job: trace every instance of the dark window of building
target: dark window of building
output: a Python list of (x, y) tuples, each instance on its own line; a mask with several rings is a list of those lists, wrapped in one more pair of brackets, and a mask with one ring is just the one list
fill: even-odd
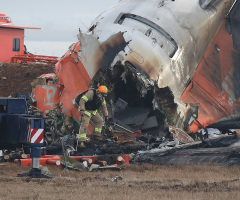
[(13, 51), (15, 52), (19, 52), (20, 50), (20, 38), (13, 38)]

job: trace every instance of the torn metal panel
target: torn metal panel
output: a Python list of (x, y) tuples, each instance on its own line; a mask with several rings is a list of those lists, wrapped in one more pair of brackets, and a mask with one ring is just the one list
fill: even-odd
[(114, 116), (121, 121), (123, 123), (130, 126), (138, 126), (142, 125), (147, 118), (147, 117), (149, 113), (149, 109), (147, 108), (129, 108), (124, 111), (124, 112), (117, 114), (119, 115)]
[(36, 100), (37, 104), (37, 108), (40, 110), (44, 111), (45, 115), (47, 111), (52, 110), (55, 106), (56, 108), (56, 104), (58, 104), (60, 100), (60, 89), (58, 85), (54, 85), (50, 84), (48, 85), (38, 85), (33, 89), (33, 93), (34, 95), (32, 96), (35, 102)]
[(88, 73), (91, 78), (95, 75), (98, 70), (102, 68), (109, 68), (114, 59), (116, 55), (126, 47), (127, 43), (123, 37), (123, 33), (119, 32), (115, 34), (110, 36), (107, 40), (101, 43), (98, 40), (98, 39), (90, 35), (85, 34), (80, 32), (78, 36), (79, 42), (80, 40), (81, 48), (79, 53), (79, 57)]
[(240, 50), (240, 38), (239, 34), (240, 30), (240, 11), (239, 13), (240, 7), (240, 1), (238, 0), (237, 0), (228, 16), (229, 18), (231, 31), (233, 39), (233, 44), (235, 49)]
[[(50, 110), (56, 106), (59, 102), (61, 104), (63, 113), (68, 117), (72, 117), (73, 116), (78, 119), (78, 113), (72, 102), (75, 97), (79, 94), (87, 90), (91, 80), (88, 74), (81, 61), (79, 60), (77, 52), (78, 52), (80, 47), (80, 43), (78, 42), (70, 46), (68, 51), (64, 55), (55, 66), (57, 81), (51, 83), (51, 81), (46, 85), (38, 85), (33, 89), (33, 97), (37, 102), (37, 108), (45, 112)], [(52, 78), (52, 75), (40, 77), (46, 80)], [(46, 81), (42, 83), (45, 84)]]
[(126, 108), (128, 104), (128, 103), (120, 98), (119, 98), (115, 104), (115, 112), (117, 113), (124, 110), (125, 108), (126, 110)]
[(60, 59), (60, 61), (55, 65), (56, 73), (56, 74), (58, 78), (58, 83), (64, 86), (64, 90), (61, 93), (60, 102), (61, 100), (62, 106), (62, 110), (65, 115), (69, 117), (73, 115), (78, 118), (78, 113), (72, 102), (75, 97), (81, 93), (89, 89), (88, 88), (88, 87), (91, 80), (86, 69), (82, 63), (81, 60), (79, 60), (77, 52), (78, 52), (80, 48), (80, 44), (78, 41), (77, 43), (70, 47), (70, 49), (66, 52), (64, 57)]
[[(185, 103), (195, 104), (199, 104), (198, 121), (205, 127), (209, 126), (209, 127), (230, 128), (231, 126), (237, 128), (237, 124), (235, 119), (239, 118), (239, 109), (240, 104), (239, 97), (239, 83), (240, 79), (239, 62), (240, 52), (234, 49), (231, 35), (227, 31), (225, 27), (226, 21), (222, 23), (222, 24), (218, 32), (205, 54), (196, 71), (192, 81), (183, 94), (181, 98)], [(195, 121), (190, 127), (191, 132), (200, 129), (200, 125)], [(210, 125), (218, 121), (220, 121), (214, 125)]]
[[(91, 79), (90, 78), (86, 70), (79, 59), (77, 53), (80, 47), (80, 43), (78, 42), (70, 46), (68, 51), (64, 55), (55, 66), (56, 71), (56, 75), (52, 74), (46, 75), (42, 75), (40, 79), (42, 83), (33, 85), (34, 86), (32, 96), (37, 103), (36, 107), (48, 115), (46, 119), (46, 132), (45, 134), (46, 144), (49, 145), (57, 141), (58, 138), (66, 134), (75, 134), (79, 130), (78, 126), (75, 121), (79, 122), (78, 121), (79, 117), (77, 109), (74, 107), (73, 100), (79, 94), (87, 90)], [(88, 134), (90, 134), (94, 131), (91, 123), (88, 128)], [(67, 119), (71, 120), (71, 124), (66, 121)], [(55, 78), (57, 75), (57, 79)]]
[(156, 116), (151, 116), (153, 117), (150, 117), (146, 119), (141, 127), (142, 131), (143, 130), (156, 127), (158, 126), (158, 124)]
[(51, 110), (56, 107), (60, 100), (60, 94), (63, 88), (57, 84), (57, 78), (55, 74), (53, 73), (49, 73), (51, 74), (44, 74), (39, 77), (34, 81), (31, 84), (32, 88), (33, 86), (32, 97), (31, 95), (32, 99), (33, 102), (37, 102), (37, 104), (36, 106), (39, 110), (44, 111), (45, 115), (49, 110)]

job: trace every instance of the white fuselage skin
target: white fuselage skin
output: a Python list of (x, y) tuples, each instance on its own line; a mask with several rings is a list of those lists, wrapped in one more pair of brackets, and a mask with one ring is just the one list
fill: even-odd
[[(94, 37), (89, 44), (94, 43), (94, 41), (103, 42), (113, 35), (119, 32), (124, 32), (123, 36), (126, 42), (130, 41), (123, 51), (117, 54), (112, 63), (112, 67), (119, 60), (123, 63), (127, 61), (136, 64), (148, 74), (148, 78), (156, 82), (159, 88), (169, 87), (174, 96), (174, 100), (178, 105), (178, 111), (182, 116), (187, 106), (180, 100), (180, 98), (189, 81), (193, 76), (197, 67), (210, 43), (217, 32), (223, 19), (226, 15), (233, 4), (233, 0), (226, 0), (216, 1), (210, 8), (203, 10), (199, 4), (199, 0), (164, 0), (122, 0), (115, 6), (104, 12), (97, 17), (91, 26), (96, 26), (93, 30), (86, 34), (80, 34), (79, 39), (81, 44), (81, 48), (89, 48), (89, 50), (85, 49), (79, 57), (82, 61), (91, 78), (93, 77), (96, 71), (92, 70), (94, 63), (89, 64), (86, 60), (91, 59), (91, 45), (88, 45), (88, 39)], [(142, 19), (152, 23), (163, 29), (176, 43), (171, 43), (170, 39), (162, 36), (152, 27), (127, 16), (138, 16)], [(122, 22), (117, 20), (122, 17)], [(125, 18), (123, 14), (127, 14)], [(85, 45), (82, 44), (84, 40)]]

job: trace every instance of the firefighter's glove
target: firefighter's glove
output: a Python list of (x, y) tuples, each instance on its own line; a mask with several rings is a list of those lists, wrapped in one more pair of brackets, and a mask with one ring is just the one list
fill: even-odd
[(85, 111), (86, 110), (80, 110), (80, 115), (83, 116)]
[(105, 123), (107, 127), (108, 131), (113, 132), (113, 129), (111, 125), (112, 123), (111, 124), (112, 120), (108, 119), (108, 117), (105, 117)]
[(112, 134), (113, 130), (112, 126), (110, 126), (109, 124), (108, 128), (108, 132), (109, 130)]

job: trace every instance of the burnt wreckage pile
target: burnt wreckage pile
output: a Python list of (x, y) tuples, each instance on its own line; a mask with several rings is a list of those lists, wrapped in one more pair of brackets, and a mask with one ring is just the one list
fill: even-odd
[[(239, 159), (240, 150), (239, 139), (236, 135), (220, 137), (216, 139), (209, 139), (201, 141), (202, 138), (195, 138), (200, 141), (195, 141), (181, 129), (168, 125), (164, 115), (161, 111), (160, 106), (156, 106), (155, 102), (154, 86), (147, 87), (144, 83), (148, 79), (141, 79), (134, 73), (130, 69), (121, 65), (110, 69), (104, 70), (100, 70), (92, 80), (90, 87), (96, 87), (95, 85), (104, 83), (109, 87), (110, 92), (107, 98), (109, 113), (114, 131), (110, 133), (107, 129), (103, 129), (104, 140), (100, 142), (92, 141), (86, 144), (87, 149), (78, 149), (77, 144), (76, 135), (79, 130), (78, 119), (66, 117), (61, 110), (61, 104), (48, 112), (45, 117), (42, 112), (35, 110), (34, 106), (28, 101), (28, 114), (33, 114), (37, 117), (44, 118), (45, 124), (45, 146), (44, 150), (46, 154), (61, 155), (63, 152), (61, 141), (64, 142), (66, 151), (69, 155), (76, 156), (105, 155), (117, 155), (132, 154), (132, 162), (139, 163), (170, 164), (194, 164), (211, 163), (225, 165), (233, 165), (240, 166)], [(17, 158), (21, 158), (23, 153), (16, 152), (4, 153), (9, 155), (10, 160)], [(167, 97), (167, 95), (162, 95), (162, 99)], [(166, 104), (165, 107), (172, 104)]]
[[(106, 129), (103, 128), (103, 136), (105, 140), (102, 142), (98, 142), (92, 141), (86, 144), (87, 148), (86, 150), (77, 149), (76, 139), (79, 129), (78, 119), (71, 117), (66, 117), (61, 110), (61, 103), (51, 110), (46, 113), (45, 117), (42, 112), (34, 110), (34, 107), (31, 107), (32, 112), (37, 115), (45, 118), (45, 138), (46, 152), (49, 154), (57, 154), (61, 153), (61, 138), (64, 138), (68, 150), (74, 155), (112, 154), (116, 154), (137, 153), (138, 150), (145, 150), (157, 147), (161, 144), (164, 137), (166, 137), (170, 140), (173, 138), (168, 130), (168, 127), (165, 119), (159, 110), (155, 109), (153, 102), (154, 96), (152, 86), (144, 84), (144, 82), (131, 71), (130, 68), (126, 68), (121, 65), (119, 65), (110, 70), (100, 70), (91, 81), (90, 88), (94, 88), (99, 84), (103, 83), (107, 85), (110, 91), (107, 100), (110, 121), (114, 131), (110, 132)], [(95, 125), (90, 122), (93, 126)]]
[(238, 136), (234, 135), (235, 136), (222, 136), (217, 138), (207, 139), (186, 144), (173, 146), (170, 146), (169, 142), (164, 148), (164, 144), (159, 145), (163, 147), (158, 149), (153, 149), (149, 151), (139, 151), (135, 157), (134, 160), (135, 163), (142, 163), (165, 164), (170, 164), (168, 165), (177, 164), (212, 164), (226, 166), (240, 166), (240, 158), (239, 160), (240, 152), (240, 141)]
[[(93, 78), (90, 84), (90, 88), (97, 88), (98, 85), (105, 84), (109, 89), (109, 93), (106, 99), (108, 107), (110, 121), (115, 132), (111, 133), (107, 130), (103, 129), (103, 134), (108, 141), (111, 139), (114, 143), (128, 143), (128, 146), (131, 146), (132, 150), (124, 153), (136, 153), (137, 150), (141, 150), (149, 148), (149, 139), (152, 144), (154, 140), (157, 144), (152, 146), (159, 146), (163, 137), (167, 137), (169, 139), (173, 139), (172, 134), (170, 134), (166, 118), (162, 111), (160, 109), (158, 102), (161, 97), (166, 99), (159, 102), (163, 105), (173, 106), (168, 102), (174, 98), (166, 92), (164, 96), (163, 91), (156, 100), (156, 92), (154, 92), (154, 83), (143, 75), (137, 72), (130, 64), (122, 65), (119, 61), (114, 67), (106, 69), (100, 69)], [(61, 111), (61, 103), (52, 110), (46, 113), (45, 122), (45, 143), (49, 146), (59, 143), (61, 137), (68, 135), (71, 138), (75, 137), (79, 130), (78, 119), (66, 117)], [(124, 145), (118, 145), (118, 149), (125, 149)], [(137, 144), (136, 143), (141, 137), (141, 142)], [(135, 143), (130, 145), (129, 143)]]
[(115, 131), (110, 134), (106, 128), (103, 133), (105, 140), (101, 142), (91, 142), (87, 143), (87, 149), (78, 151), (77, 154), (84, 155), (88, 155), (97, 154), (101, 155), (108, 154), (127, 154), (134, 153), (135, 155), (133, 162), (138, 163), (169, 164), (214, 164), (239, 166), (240, 162), (238, 158), (240, 153), (239, 137), (234, 132), (233, 136), (219, 136), (215, 139), (203, 139), (202, 133), (196, 134), (194, 139), (182, 130), (172, 126), (167, 123), (166, 117), (163, 113), (168, 109), (176, 109), (172, 95), (168, 89), (156, 90), (153, 83), (140, 74), (136, 73), (131, 67), (122, 65), (118, 63), (110, 69), (103, 69), (99, 70), (92, 80), (90, 87), (95, 88), (99, 85), (104, 84), (108, 86), (110, 92), (107, 98), (109, 114)]
[[(58, 154), (62, 151), (60, 143), (62, 137), (65, 142), (66, 146), (71, 155), (85, 155), (83, 156), (98, 154), (98, 155), (113, 154), (128, 154), (133, 153), (137, 155), (134, 162), (141, 162), (162, 163), (151, 157), (167, 156), (171, 153), (187, 147), (181, 144), (193, 143), (186, 148), (192, 148), (201, 147), (201, 140), (196, 147), (193, 139), (182, 130), (169, 125), (164, 114), (167, 109), (176, 109), (171, 93), (166, 89), (155, 89), (153, 83), (144, 76), (135, 72), (131, 66), (126, 65), (124, 66), (118, 63), (110, 69), (102, 69), (98, 71), (91, 81), (90, 88), (95, 88), (99, 85), (104, 84), (109, 88), (109, 94), (106, 99), (108, 104), (109, 116), (111, 120), (114, 131), (110, 133), (107, 129), (103, 129), (104, 140), (101, 142), (91, 141), (86, 144), (87, 148), (83, 150), (77, 148), (75, 137), (79, 129), (78, 120), (73, 118), (66, 117), (61, 111), (61, 105), (59, 105), (47, 113), (45, 120), (46, 129), (45, 140), (47, 144), (46, 150), (48, 154)], [(158, 150), (166, 152), (164, 153), (158, 153)], [(202, 139), (200, 133), (200, 138), (195, 139)], [(168, 151), (173, 148), (174, 150)]]
[(110, 116), (113, 120), (116, 130), (120, 129), (122, 125), (128, 133), (135, 132), (139, 130), (144, 134), (149, 134), (159, 138), (165, 137), (168, 133), (168, 126), (167, 122), (166, 117), (162, 108), (166, 105), (171, 109), (170, 107), (174, 108), (175, 105), (170, 103), (171, 100), (173, 103), (173, 96), (168, 93), (167, 89), (159, 95), (159, 89), (153, 85), (156, 84), (142, 73), (138, 73), (134, 67), (126, 62), (124, 66), (118, 61), (112, 68), (104, 69), (100, 69), (93, 78), (90, 87), (95, 88), (99, 85), (104, 84), (109, 88), (109, 93), (106, 99), (108, 103), (108, 108)]

